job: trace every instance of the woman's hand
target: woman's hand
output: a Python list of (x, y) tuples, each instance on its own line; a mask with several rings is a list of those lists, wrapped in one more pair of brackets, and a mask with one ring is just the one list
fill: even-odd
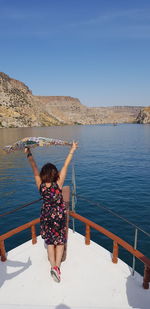
[(29, 152), (29, 148), (27, 147), (26, 148), (25, 146), (24, 151), (26, 154)]
[(25, 147), (24, 152), (27, 154), (31, 153), (30, 148), (29, 147)]
[(78, 143), (74, 141), (73, 142), (71, 149), (71, 153), (73, 151), (74, 152), (78, 147)]
[(25, 147), (24, 151), (26, 154), (28, 159), (29, 157), (32, 158), (32, 154), (30, 148), (29, 147)]

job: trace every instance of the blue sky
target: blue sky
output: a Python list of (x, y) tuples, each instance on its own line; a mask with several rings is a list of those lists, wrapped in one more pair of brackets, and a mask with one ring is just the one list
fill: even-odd
[(4, 72), (14, 78), (22, 81), (27, 84), (35, 95), (65, 95), (79, 98), (82, 104), (89, 106), (136, 105), (141, 105), (146, 106), (150, 105), (150, 1), (140, 0), (32, 0), (0, 0), (0, 71)]

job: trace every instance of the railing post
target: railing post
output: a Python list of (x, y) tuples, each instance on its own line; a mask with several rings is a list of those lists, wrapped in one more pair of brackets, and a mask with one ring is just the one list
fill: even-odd
[(146, 265), (144, 265), (144, 271), (143, 286), (144, 289), (149, 289), (150, 275), (150, 268)]
[(113, 252), (112, 261), (113, 263), (117, 263), (118, 261), (118, 244), (115, 240), (113, 243)]
[(32, 225), (31, 228), (32, 240), (32, 244), (36, 244), (37, 243), (36, 230), (35, 225)]
[[(69, 206), (70, 196), (70, 188), (69, 186), (65, 186), (64, 188), (63, 186), (62, 192), (65, 204), (67, 211), (66, 226), (67, 230), (66, 232), (67, 238), (68, 240), (68, 236), (69, 220), (69, 208), (70, 204)], [(67, 241), (64, 246), (64, 249), (61, 261), (62, 261), (62, 262), (66, 260), (67, 254)]]
[[(135, 232), (134, 243), (134, 248), (136, 251), (137, 247), (137, 238), (138, 230), (139, 229), (135, 228)], [(132, 271), (132, 276), (134, 276), (135, 266), (135, 257), (133, 254), (133, 258)]]
[(87, 223), (86, 225), (86, 231), (85, 240), (85, 244), (88, 245), (90, 244), (90, 227)]
[(1, 240), (0, 243), (0, 251), (1, 261), (4, 262), (7, 260), (6, 255), (5, 247), (4, 240)]
[[(75, 211), (75, 203), (76, 189), (75, 175), (75, 171), (73, 163), (72, 166), (72, 211), (76, 212)], [(76, 219), (72, 218), (73, 226), (73, 232), (75, 232), (75, 220)]]

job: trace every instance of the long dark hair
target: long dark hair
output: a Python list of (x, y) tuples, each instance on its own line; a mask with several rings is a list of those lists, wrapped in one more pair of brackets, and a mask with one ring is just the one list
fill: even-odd
[(50, 183), (57, 182), (57, 181), (59, 178), (59, 173), (55, 165), (51, 164), (52, 163), (49, 163), (45, 164), (42, 168), (40, 172), (40, 176), (42, 183)]

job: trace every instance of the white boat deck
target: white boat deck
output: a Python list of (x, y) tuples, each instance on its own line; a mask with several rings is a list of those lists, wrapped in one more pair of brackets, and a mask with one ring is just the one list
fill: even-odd
[(93, 242), (87, 247), (84, 243), (84, 237), (78, 233), (74, 233), (69, 230), (69, 234), (67, 254), (67, 259), (61, 265), (62, 278), (60, 283), (56, 283), (50, 276), (50, 265), (47, 256), (47, 252), (42, 239), (38, 236), (38, 242), (34, 245), (29, 241), (22, 245), (8, 252), (7, 258), (7, 262), (0, 262), (0, 309), (27, 309), (31, 308), (42, 309), (80, 309), (82, 308), (87, 309), (91, 308), (120, 309), (134, 308), (145, 309), (150, 309), (150, 289), (145, 291), (142, 287), (142, 277), (137, 273), (132, 277), (130, 268), (119, 259), (118, 264), (113, 264), (111, 260), (111, 254), (106, 250)]

